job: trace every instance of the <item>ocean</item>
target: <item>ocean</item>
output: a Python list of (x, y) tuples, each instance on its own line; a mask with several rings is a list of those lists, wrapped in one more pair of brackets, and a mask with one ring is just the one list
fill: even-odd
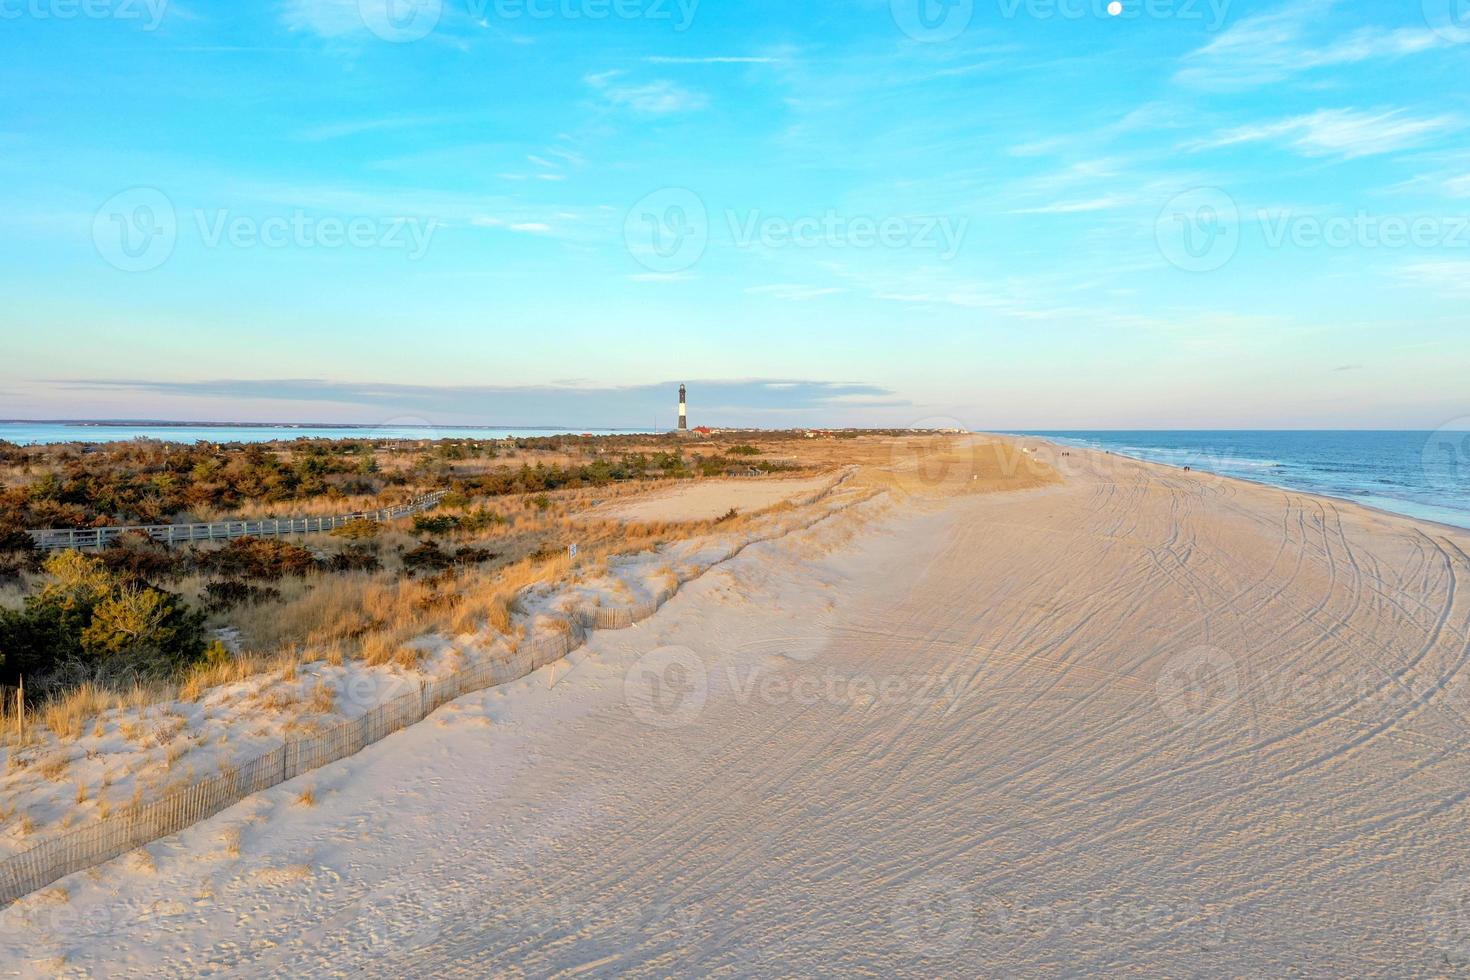
[(30, 445), (72, 442), (112, 442), (143, 438), (172, 442), (193, 443), (197, 441), (249, 443), (307, 438), (318, 439), (470, 439), (529, 438), (588, 432), (596, 434), (647, 434), (650, 430), (626, 429), (514, 428), (406, 426), (192, 425), (160, 423), (0, 422), (0, 440), (20, 445)]
[(1456, 428), (1437, 432), (1386, 430), (1354, 431), (1243, 430), (1215, 431), (1038, 431), (1026, 433), (1075, 446), (1105, 450), (1153, 462), (1174, 465), (1347, 500), (1407, 516), (1470, 528), (1470, 432)]

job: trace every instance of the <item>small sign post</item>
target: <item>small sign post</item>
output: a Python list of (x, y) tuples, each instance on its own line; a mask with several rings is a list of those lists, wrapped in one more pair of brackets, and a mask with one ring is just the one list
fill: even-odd
[(568, 552), (569, 560), (574, 561), (576, 560), (578, 553), (578, 546), (575, 542), (568, 545)]

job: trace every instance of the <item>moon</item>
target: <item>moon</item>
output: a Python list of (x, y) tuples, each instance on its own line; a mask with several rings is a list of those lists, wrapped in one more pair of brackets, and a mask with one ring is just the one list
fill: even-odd
[(1115, 17), (1120, 15), (1123, 9), (1123, 4), (1118, 0), (1113, 0), (1108, 5), (1107, 10), (1110, 15)]

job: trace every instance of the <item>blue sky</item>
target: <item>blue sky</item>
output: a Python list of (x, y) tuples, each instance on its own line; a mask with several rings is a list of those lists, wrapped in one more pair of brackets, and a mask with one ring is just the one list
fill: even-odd
[(1126, 0), (1115, 17), (1101, 0), (281, 0), (240, 5), (189, 0), (0, 0), (1, 296), (0, 418), (91, 417), (644, 426), (662, 391), (689, 381), (695, 420), (726, 424), (960, 424), (970, 427), (1438, 427), (1470, 410), (1470, 5), (1461, 0), (1242, 2), (1238, 0)]

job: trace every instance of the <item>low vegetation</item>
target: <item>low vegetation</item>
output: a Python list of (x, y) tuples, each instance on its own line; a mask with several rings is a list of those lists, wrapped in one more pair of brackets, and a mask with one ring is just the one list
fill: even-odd
[[(504, 629), (516, 589), (557, 574), (557, 560), (573, 537), (569, 514), (632, 488), (672, 480), (803, 469), (746, 440), (686, 440), (665, 436), (558, 437), (542, 439), (425, 441), (307, 439), (263, 444), (174, 444), (151, 441), (23, 447), (0, 443), (0, 685), (23, 684), (34, 707), (76, 699), (97, 710), (111, 690), (120, 698), (177, 685), (198, 689), (203, 678), (233, 675), (301, 655), (313, 644), (340, 658), (400, 645), (417, 631), (479, 622)], [(40, 555), (23, 530), (367, 512), (432, 490), (447, 491), (439, 508), (387, 525), (357, 520), (326, 534), (284, 538), (251, 538), (170, 548), (140, 533), (125, 534), (99, 553)], [(668, 529), (657, 525), (634, 529), (608, 522), (574, 532), (581, 547), (609, 554), (667, 540)], [(764, 444), (791, 440), (786, 434), (762, 437)], [(220, 645), (221, 630), (229, 630), (231, 652)]]

